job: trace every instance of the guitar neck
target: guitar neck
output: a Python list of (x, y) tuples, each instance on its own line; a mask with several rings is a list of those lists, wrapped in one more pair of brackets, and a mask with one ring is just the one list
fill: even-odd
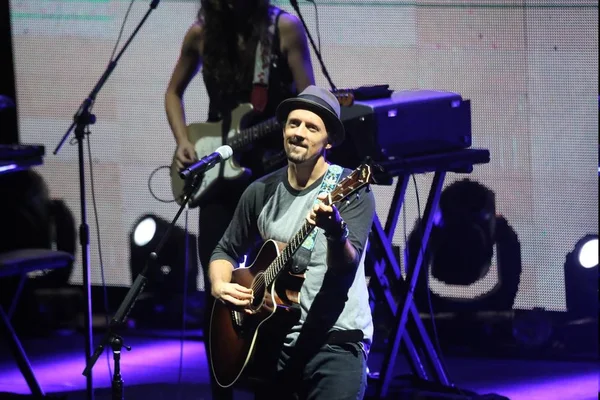
[(265, 271), (265, 278), (266, 286), (269, 287), (275, 280), (279, 274), (288, 263), (289, 261), (298, 249), (315, 228), (315, 226), (305, 222), (302, 227), (295, 235), (281, 253), (271, 264)]
[(247, 147), (256, 141), (266, 137), (273, 133), (281, 129), (281, 125), (276, 118), (272, 118), (246, 129), (241, 130), (237, 135), (230, 139), (229, 139), (227, 144), (235, 151)]

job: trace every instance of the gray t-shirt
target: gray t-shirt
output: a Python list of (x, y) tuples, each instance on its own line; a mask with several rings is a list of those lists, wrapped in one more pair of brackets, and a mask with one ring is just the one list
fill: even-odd
[[(301, 317), (299, 323), (287, 334), (286, 345), (293, 345), (308, 317), (315, 324), (324, 324), (328, 330), (362, 330), (363, 340), (367, 345), (372, 342), (373, 327), (364, 267), (365, 249), (375, 210), (375, 202), (372, 192), (364, 187), (346, 198), (344, 202), (336, 205), (349, 230), (349, 240), (361, 257), (356, 269), (340, 272), (328, 271), (326, 259), (327, 241), (321, 229), (317, 228), (315, 243), (305, 275), (305, 281), (301, 289), (300, 296)], [(222, 259), (229, 260), (236, 268), (255, 243), (271, 239), (286, 243), (299, 231), (320, 190), (323, 176), (306, 189), (299, 191), (291, 187), (287, 178), (287, 166), (252, 183), (246, 190), (241, 198), (232, 221), (212, 255), (211, 260)], [(340, 180), (353, 171), (344, 169)]]

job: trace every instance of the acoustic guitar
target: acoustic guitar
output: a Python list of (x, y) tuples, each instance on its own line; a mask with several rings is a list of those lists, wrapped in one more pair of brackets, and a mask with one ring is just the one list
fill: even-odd
[[(262, 246), (252, 264), (247, 267), (234, 269), (231, 281), (253, 290), (255, 300), (247, 307), (254, 312), (250, 314), (241, 309), (219, 301), (215, 302), (212, 310), (209, 337), (210, 360), (212, 372), (218, 384), (223, 387), (230, 387), (240, 378), (255, 354), (260, 353), (262, 349), (256, 344), (262, 342), (273, 342), (273, 336), (269, 333), (264, 341), (259, 340), (263, 330), (284, 329), (279, 336), (283, 338), (299, 317), (300, 290), (304, 280), (304, 275), (293, 275), (288, 267), (294, 254), (313, 230), (314, 226), (306, 222), (287, 245), (268, 239)], [(363, 164), (341, 181), (324, 202), (330, 205), (341, 201), (371, 181), (371, 165)]]

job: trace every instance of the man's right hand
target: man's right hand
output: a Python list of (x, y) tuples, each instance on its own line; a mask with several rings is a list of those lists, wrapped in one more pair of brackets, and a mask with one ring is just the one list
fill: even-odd
[(212, 286), (212, 295), (217, 299), (237, 306), (244, 307), (249, 305), (253, 299), (253, 291), (250, 289), (235, 283), (222, 282)]
[(197, 161), (197, 156), (195, 150), (194, 144), (187, 140), (180, 142), (177, 146), (175, 156), (176, 166), (177, 164), (178, 169), (182, 169), (187, 166)]

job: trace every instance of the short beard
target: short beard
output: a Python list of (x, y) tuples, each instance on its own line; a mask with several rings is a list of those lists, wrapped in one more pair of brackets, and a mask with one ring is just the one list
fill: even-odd
[[(304, 155), (300, 156), (295, 156), (288, 154), (286, 154), (288, 161), (294, 164), (298, 165), (306, 162), (311, 160), (312, 159), (306, 157), (307, 152)], [(325, 157), (327, 152), (325, 148), (324, 147), (321, 153), (314, 156), (314, 160), (318, 159), (320, 155), (321, 156)]]

